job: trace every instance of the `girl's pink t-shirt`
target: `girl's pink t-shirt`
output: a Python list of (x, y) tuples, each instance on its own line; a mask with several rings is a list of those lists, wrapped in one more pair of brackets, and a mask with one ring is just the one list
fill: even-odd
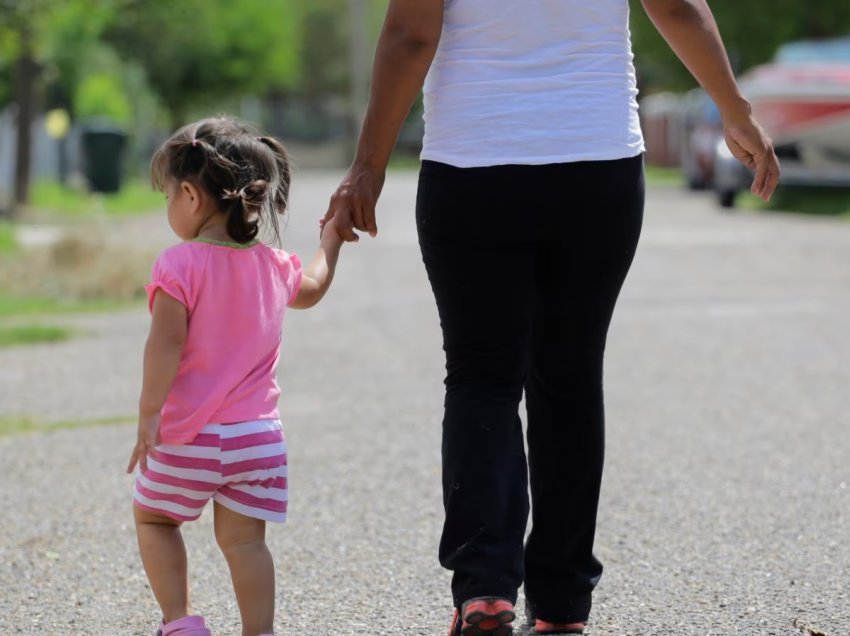
[(192, 441), (204, 425), (211, 423), (228, 423), (279, 418), (278, 401), (280, 390), (276, 380), (284, 313), (298, 293), (302, 278), (301, 264), (296, 256), (260, 243), (244, 245), (196, 239), (166, 249), (154, 263), (151, 282), (146, 288), (151, 310), (156, 291), (160, 289), (186, 306), (188, 318), (187, 337), (176, 377), (161, 412), (160, 436), (165, 444), (185, 444)]

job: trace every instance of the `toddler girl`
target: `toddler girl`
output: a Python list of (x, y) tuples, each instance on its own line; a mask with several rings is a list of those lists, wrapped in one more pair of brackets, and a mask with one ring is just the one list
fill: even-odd
[(286, 308), (309, 308), (318, 302), (329, 288), (342, 242), (332, 221), (324, 225), (317, 254), (303, 270), (297, 257), (258, 241), (261, 228), (277, 237), (278, 219), (287, 206), (290, 177), (287, 155), (281, 143), (232, 118), (218, 117), (191, 124), (177, 131), (154, 155), (151, 169), (153, 184), (166, 193), (169, 225), (183, 242), (164, 251), (154, 263), (152, 281), (147, 287), (152, 323), (145, 348), (143, 383), (139, 407), (138, 437), (127, 472), (140, 465), (135, 481), (134, 510), (140, 553), (152, 589), (163, 613), (157, 636), (210, 636), (204, 618), (190, 613), (186, 554), (180, 530), (181, 523), (197, 519), (208, 501), (213, 499), (215, 536), (229, 566), (245, 636), (273, 634), (275, 566), (264, 540), (266, 521), (284, 522), (287, 508), (287, 447), (279, 420), (276, 372), (280, 349), (282, 321)]

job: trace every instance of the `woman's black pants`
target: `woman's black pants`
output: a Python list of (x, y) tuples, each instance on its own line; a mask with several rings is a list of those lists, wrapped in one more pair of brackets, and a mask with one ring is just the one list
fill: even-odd
[[(438, 309), (443, 334), (447, 374), (442, 448), (445, 521), (440, 547), (440, 564), (453, 572), (452, 588), (455, 607), (477, 596), (498, 596), (515, 601), (521, 584), (536, 616), (552, 622), (586, 621), (602, 567), (593, 550), (604, 451), (603, 352), (615, 303), (634, 256), (642, 221), (644, 197), (643, 158), (639, 156), (620, 160), (462, 168), (425, 160), (420, 173), (416, 216), (421, 250)], [(527, 409), (527, 460), (518, 408), (524, 389)], [(529, 510), (529, 485), (533, 528), (523, 546)]]

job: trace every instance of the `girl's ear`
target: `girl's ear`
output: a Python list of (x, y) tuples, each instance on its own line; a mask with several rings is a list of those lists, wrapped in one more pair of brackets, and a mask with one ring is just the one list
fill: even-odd
[(189, 203), (190, 210), (193, 212), (197, 212), (203, 209), (205, 203), (203, 190), (190, 181), (182, 181), (180, 184), (181, 193)]

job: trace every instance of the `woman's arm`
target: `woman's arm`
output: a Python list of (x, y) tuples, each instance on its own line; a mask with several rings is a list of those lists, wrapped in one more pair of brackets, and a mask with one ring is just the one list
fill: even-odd
[(370, 98), (354, 159), (350, 168), (331, 200), (325, 219), (337, 216), (338, 230), (344, 241), (354, 241), (358, 238), (352, 227), (374, 236), (377, 232), (375, 217), (375, 205), (382, 189), (387, 165), (402, 125), (416, 97), (421, 89), (437, 48), (442, 30), (444, 0), (391, 0), (377, 47), (372, 76)]
[(144, 349), (143, 382), (139, 405), (139, 413), (137, 441), (126, 472), (131, 472), (137, 461), (143, 470), (147, 469), (147, 456), (157, 443), (160, 413), (176, 376), (187, 334), (187, 313), (184, 305), (161, 290), (157, 290), (153, 301), (151, 329)]
[(343, 241), (337, 230), (337, 219), (333, 218), (323, 223), (320, 241), (320, 246), (313, 258), (303, 271), (300, 288), (290, 307), (297, 309), (307, 309), (318, 303), (328, 290), (333, 278), (341, 246)]
[(723, 119), (726, 141), (734, 156), (745, 165), (756, 171), (751, 191), (765, 200), (769, 200), (778, 182), (780, 171), (772, 142), (752, 116), (750, 105), (740, 92), (713, 16), (705, 0), (642, 0), (643, 7), (655, 26), (676, 54), (717, 105)]

